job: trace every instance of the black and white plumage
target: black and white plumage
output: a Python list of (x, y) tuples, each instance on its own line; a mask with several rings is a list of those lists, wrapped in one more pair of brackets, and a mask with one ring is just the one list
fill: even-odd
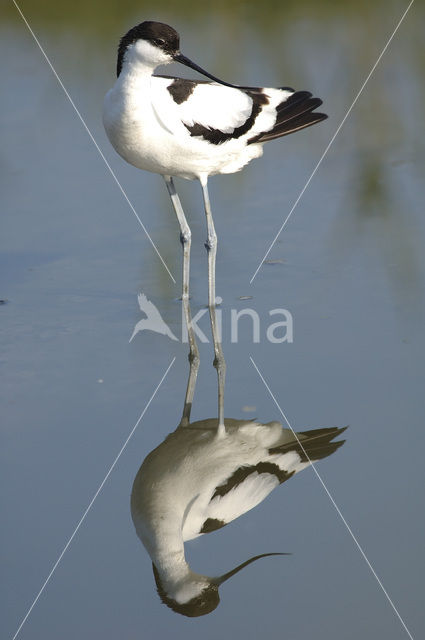
[(190, 617), (207, 614), (219, 604), (218, 586), (247, 564), (262, 556), (257, 556), (221, 577), (213, 578), (192, 572), (185, 558), (184, 542), (223, 527), (262, 502), (272, 490), (315, 461), (331, 455), (343, 444), (344, 440), (334, 441), (345, 429), (335, 428), (317, 429), (298, 433), (299, 443), (290, 429), (284, 429), (278, 421), (265, 424), (226, 418), (226, 431), (224, 437), (217, 437), (217, 420), (207, 419), (177, 429), (146, 457), (134, 481), (131, 500), (132, 517), (137, 533), (151, 557), (158, 591), (163, 601), (174, 610)]
[[(238, 87), (218, 79), (181, 54), (179, 47), (179, 34), (167, 24), (146, 21), (130, 29), (120, 41), (117, 63), (117, 80), (104, 99), (103, 120), (106, 132), (115, 150), (128, 162), (136, 167), (163, 175), (180, 227), (180, 237), (183, 247), (183, 270), (182, 297), (183, 303), (189, 299), (189, 284), (191, 232), (173, 182), (175, 176), (188, 179), (199, 179), (202, 187), (207, 226), (208, 276), (208, 299), (215, 356), (214, 361), (218, 377), (218, 406), (219, 430), (224, 431), (224, 395), (225, 365), (215, 313), (215, 271), (217, 242), (207, 185), (209, 175), (237, 172), (253, 159), (262, 156), (264, 142), (310, 126), (326, 118), (326, 115), (315, 111), (322, 101), (305, 91), (295, 91), (289, 88), (260, 88)], [(154, 75), (155, 67), (174, 62), (179, 62), (207, 76), (212, 82), (197, 81)], [(197, 359), (198, 353), (190, 340), (190, 360)], [(185, 310), (187, 326), (191, 319)]]
[[(179, 36), (175, 30), (162, 23), (144, 22), (130, 30), (121, 40), (117, 65), (118, 80), (106, 96), (104, 106), (104, 123), (109, 139), (119, 154), (136, 167), (164, 175), (204, 179), (211, 175), (238, 171), (251, 160), (262, 155), (262, 144), (267, 141), (299, 130), (325, 119), (327, 115), (313, 111), (323, 103), (306, 91), (295, 91), (290, 88), (267, 88), (237, 87), (219, 80), (193, 63), (179, 52)], [(207, 82), (153, 75), (156, 66), (175, 61), (194, 68), (216, 81)]]

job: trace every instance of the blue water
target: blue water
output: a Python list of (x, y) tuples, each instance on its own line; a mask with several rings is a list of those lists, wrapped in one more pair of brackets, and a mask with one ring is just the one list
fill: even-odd
[[(19, 634), (23, 638), (209, 638), (259, 635), (288, 638), (404, 638), (408, 636), (317, 477), (308, 469), (273, 492), (261, 505), (222, 530), (188, 543), (186, 553), (194, 570), (211, 575), (223, 573), (252, 555), (273, 551), (292, 552), (293, 556), (258, 561), (221, 588), (221, 605), (206, 618), (186, 619), (165, 608), (156, 594), (149, 557), (135, 535), (128, 508), (132, 481), (144, 457), (179, 423), (187, 374), (187, 345), (144, 331), (128, 342), (140, 314), (136, 295), (143, 290), (175, 334), (181, 336), (180, 255), (177, 226), (162, 179), (127, 166), (109, 146), (100, 119), (102, 97), (113, 81), (116, 39), (144, 15), (132, 5), (102, 38), (92, 25), (36, 17), (36, 8), (27, 3), (22, 7), (83, 117), (174, 276), (171, 280), (26, 28), (19, 18), (8, 13), (2, 27), (3, 91), (1, 282), (2, 366), (2, 497), (6, 518), (2, 528), (4, 638), (13, 636), (173, 358), (177, 358)], [(161, 9), (157, 17), (174, 24), (184, 36), (184, 53), (230, 81), (293, 85), (321, 96), (330, 119), (316, 127), (267, 145), (264, 156), (237, 175), (212, 178), (210, 191), (219, 243), (216, 292), (222, 297), (223, 345), (228, 367), (226, 417), (283, 421), (281, 413), (249, 360), (253, 358), (294, 430), (350, 424), (345, 446), (316, 467), (413, 636), (419, 638), (423, 622), (419, 605), (423, 579), (423, 447), (424, 277), (422, 36), (418, 37), (424, 8), (414, 5), (268, 257), (251, 285), (249, 281), (403, 12), (404, 3), (394, 2), (371, 9), (331, 10), (322, 17), (306, 7), (277, 18), (271, 32), (263, 23), (256, 32), (252, 16), (233, 22), (211, 9), (192, 18)], [(203, 310), (207, 300), (204, 218), (199, 184), (176, 181), (193, 231), (192, 311)], [(201, 344), (201, 366), (192, 419), (215, 417), (216, 383), (211, 344)], [(294, 343), (271, 344), (266, 338), (270, 309), (286, 308), (293, 317)], [(254, 308), (261, 321), (260, 344), (253, 343), (249, 322), (241, 323), (238, 344), (230, 343), (229, 326), (231, 309)], [(208, 335), (207, 315), (199, 324)]]

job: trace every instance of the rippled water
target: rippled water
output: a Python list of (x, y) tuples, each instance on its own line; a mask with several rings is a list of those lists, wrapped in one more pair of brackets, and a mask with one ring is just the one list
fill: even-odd
[[(220, 3), (207, 9), (184, 2), (179, 9), (160, 1), (160, 10), (129, 1), (122, 3), (76, 3), (73, 11), (48, 3), (21, 2), (23, 11), (173, 275), (174, 285), (13, 5), (4, 8), (0, 43), (3, 61), (2, 234), (0, 309), (2, 328), (2, 496), (7, 517), (2, 533), (4, 587), (2, 621), (4, 636), (12, 638), (173, 358), (172, 366), (20, 632), (21, 638), (207, 638), (266, 635), (294, 639), (408, 637), (314, 472), (306, 470), (271, 493), (267, 499), (227, 527), (187, 543), (185, 552), (193, 570), (206, 575), (219, 575), (257, 554), (289, 551), (292, 556), (266, 558), (250, 566), (220, 588), (221, 604), (211, 615), (191, 620), (165, 608), (156, 592), (150, 559), (134, 532), (129, 505), (132, 482), (145, 456), (179, 425), (187, 374), (187, 345), (155, 333), (141, 332), (128, 342), (141, 315), (136, 296), (142, 290), (177, 337), (181, 338), (180, 257), (177, 228), (162, 179), (127, 166), (112, 150), (100, 125), (102, 97), (114, 80), (116, 41), (128, 27), (146, 18), (165, 20), (180, 30), (183, 52), (220, 77), (243, 84), (291, 85), (322, 96), (329, 119), (318, 126), (267, 145), (264, 157), (236, 175), (212, 178), (210, 191), (219, 241), (217, 292), (222, 298), (223, 345), (228, 367), (225, 412), (228, 418), (283, 422), (283, 417), (249, 358), (253, 359), (294, 430), (348, 425), (346, 445), (316, 467), (411, 633), (420, 638), (423, 561), (423, 454), (424, 268), (423, 167), (425, 158), (423, 114), (423, 7), (415, 3), (252, 284), (251, 278), (407, 5), (399, 2), (337, 6), (329, 2), (299, 5)], [(203, 311), (207, 301), (204, 217), (199, 184), (176, 181), (193, 230), (192, 313)], [(201, 365), (192, 416), (195, 421), (215, 417), (216, 381), (211, 343), (200, 343)], [(272, 344), (265, 337), (272, 309), (286, 309), (293, 318), (293, 343)], [(238, 343), (231, 342), (230, 312), (250, 307), (259, 315), (260, 343), (253, 343), (249, 317), (241, 320)], [(207, 313), (198, 324), (208, 337)]]

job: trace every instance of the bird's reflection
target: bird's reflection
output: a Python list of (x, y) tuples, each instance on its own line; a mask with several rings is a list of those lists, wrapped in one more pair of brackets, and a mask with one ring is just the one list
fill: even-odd
[[(219, 586), (247, 565), (262, 557), (279, 554), (263, 554), (253, 557), (224, 575), (212, 577), (193, 572), (186, 560), (184, 542), (219, 529), (261, 503), (271, 491), (313, 462), (331, 455), (343, 444), (345, 440), (333, 440), (346, 429), (342, 428), (324, 428), (294, 433), (277, 422), (264, 423), (226, 418), (222, 426), (218, 417), (191, 422), (190, 417), (199, 362), (198, 352), (193, 333), (190, 337), (190, 371), (182, 417), (179, 427), (144, 459), (134, 481), (131, 498), (131, 512), (136, 531), (152, 560), (154, 576), (159, 596), (166, 605), (176, 612), (191, 617), (208, 614), (216, 608), (219, 602)], [(190, 308), (185, 312), (190, 318)]]
[(345, 429), (333, 428), (317, 429), (298, 433), (298, 442), (291, 430), (282, 428), (279, 422), (262, 423), (243, 420), (225, 419), (225, 434), (218, 433), (218, 419), (204, 419), (185, 426), (180, 426), (146, 457), (135, 478), (131, 499), (131, 512), (136, 531), (152, 560), (157, 589), (162, 601), (175, 611), (187, 616), (200, 616), (212, 612), (219, 603), (218, 586), (252, 562), (269, 554), (257, 555), (223, 576), (211, 577), (193, 572), (185, 558), (184, 542), (221, 528), (262, 502), (272, 490), (315, 461), (330, 455), (343, 444), (344, 440), (332, 441)]

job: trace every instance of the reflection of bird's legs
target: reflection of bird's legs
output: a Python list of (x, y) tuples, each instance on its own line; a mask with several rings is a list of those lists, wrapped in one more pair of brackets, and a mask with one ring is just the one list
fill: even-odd
[(190, 369), (182, 417), (180, 425), (185, 426), (189, 424), (200, 360), (198, 347), (196, 342), (195, 333), (192, 326), (192, 321), (189, 303), (190, 252), (191, 246), (191, 232), (188, 224), (178, 195), (176, 191), (172, 177), (168, 176), (163, 176), (180, 226), (180, 239), (183, 249), (183, 270), (182, 293), (182, 300), (189, 341), (189, 357)]
[(201, 176), (200, 181), (202, 186), (207, 226), (207, 240), (205, 244), (208, 254), (208, 297), (210, 317), (215, 356), (214, 361), (214, 366), (217, 370), (218, 382), (218, 429), (220, 433), (224, 433), (225, 428), (224, 423), (224, 393), (226, 366), (221, 344), (221, 337), (218, 331), (215, 301), (215, 270), (217, 247), (217, 238), (213, 222), (207, 184), (207, 176)]

